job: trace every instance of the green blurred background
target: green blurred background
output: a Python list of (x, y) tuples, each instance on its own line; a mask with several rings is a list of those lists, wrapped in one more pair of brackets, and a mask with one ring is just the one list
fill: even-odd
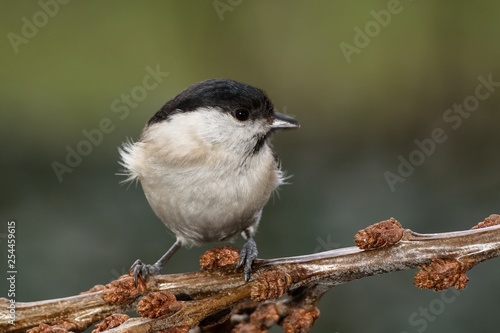
[[(285, 168), (294, 177), (267, 206), (256, 238), (262, 259), (296, 255), (353, 245), (352, 236), (367, 225), (394, 216), (407, 228), (424, 233), (467, 229), (499, 209), (500, 188), (499, 125), (500, 87), (495, 87), (456, 128), (442, 118), (453, 105), (472, 101), (481, 76), (500, 82), (499, 2), (491, 1), (381, 1), (171, 1), (167, 2), (93, 1), (60, 3), (53, 0), (3, 2), (0, 23), (2, 33), (0, 91), (1, 129), (1, 253), (6, 253), (7, 220), (17, 221), (17, 301), (30, 301), (73, 295), (98, 283), (106, 283), (125, 272), (136, 258), (152, 263), (175, 241), (151, 211), (140, 187), (120, 185), (117, 147), (128, 138), (137, 139), (145, 122), (169, 99), (189, 85), (211, 77), (228, 77), (265, 89), (279, 110), (295, 116), (302, 124), (301, 130), (278, 133), (273, 141)], [(500, 262), (492, 259), (474, 268), (468, 275), (472, 279), (459, 296), (419, 290), (412, 285), (414, 270), (364, 279), (337, 287), (320, 301), (321, 316), (313, 332), (497, 332)], [(390, 188), (383, 173), (398, 173), (399, 157), (417, 156), (415, 140), (427, 140), (435, 128), (442, 128), (447, 140), (436, 145), (407, 178)], [(54, 161), (64, 164), (68, 149), (84, 145), (84, 130), (92, 132), (107, 117), (113, 127), (60, 182), (53, 169)], [(199, 254), (212, 246), (181, 250), (166, 267), (170, 273), (197, 270)], [(155, 89), (142, 90), (144, 76), (157, 67), (164, 73)], [(112, 104), (133, 93), (136, 99), (118, 113)], [(340, 46), (348, 44), (358, 49), (346, 58)], [(1, 297), (7, 287), (3, 278)], [(6, 271), (5, 258), (0, 265)]]

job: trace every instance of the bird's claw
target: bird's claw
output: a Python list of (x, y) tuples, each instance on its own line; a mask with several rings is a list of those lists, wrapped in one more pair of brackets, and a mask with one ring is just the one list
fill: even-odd
[(157, 264), (153, 265), (145, 264), (139, 259), (137, 259), (132, 265), (130, 269), (130, 270), (133, 274), (134, 278), (134, 284), (137, 288), (137, 283), (140, 275), (143, 280), (147, 279), (148, 276), (152, 276), (160, 274), (161, 269)]
[(238, 268), (243, 267), (244, 272), (244, 276), (245, 282), (249, 281), (252, 270), (252, 265), (253, 261), (257, 258), (258, 253), (257, 246), (255, 242), (252, 238), (248, 238), (246, 242), (240, 252), (240, 259), (238, 264)]

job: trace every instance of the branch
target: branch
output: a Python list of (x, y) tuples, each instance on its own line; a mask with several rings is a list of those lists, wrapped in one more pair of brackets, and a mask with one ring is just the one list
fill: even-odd
[[(354, 240), (359, 247), (351, 247), (302, 256), (267, 260), (256, 260), (253, 266), (254, 272), (252, 280), (245, 284), (241, 273), (234, 270), (239, 256), (237, 249), (229, 247), (218, 248), (207, 252), (201, 257), (202, 271), (182, 274), (162, 275), (148, 278), (146, 282), (141, 280), (137, 288), (133, 284), (132, 276), (126, 275), (105, 286), (97, 286), (88, 293), (60, 299), (23, 303), (16, 303), (15, 324), (7, 324), (10, 319), (6, 299), (0, 299), (0, 332), (21, 332), (36, 326), (31, 332), (53, 332), (54, 327), (63, 328), (69, 331), (82, 331), (94, 323), (111, 315), (137, 309), (142, 317), (129, 319), (118, 327), (114, 328), (129, 317), (111, 317), (100, 330), (109, 329), (108, 333), (127, 332), (149, 332), (177, 328), (176, 332), (187, 332), (189, 328), (201, 325), (207, 328), (239, 325), (240, 329), (253, 325), (263, 331), (278, 322), (287, 330), (302, 328), (306, 333), (319, 314), (315, 306), (322, 295), (332, 287), (364, 277), (420, 267), (413, 282), (420, 288), (440, 290), (451, 287), (464, 288), (468, 280), (464, 273), (478, 263), (500, 255), (500, 215), (492, 215), (472, 230), (432, 234), (420, 234), (404, 228), (392, 218), (359, 231)], [(285, 293), (289, 296), (273, 303), (261, 301), (281, 298)]]

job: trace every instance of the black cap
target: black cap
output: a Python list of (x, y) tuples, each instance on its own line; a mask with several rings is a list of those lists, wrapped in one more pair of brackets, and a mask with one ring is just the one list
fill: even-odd
[(188, 112), (193, 111), (202, 107), (217, 107), (226, 112), (232, 113), (236, 110), (243, 109), (250, 111), (250, 118), (255, 119), (261, 119), (263, 118), (274, 119), (274, 107), (271, 101), (263, 91), (255, 87), (229, 79), (210, 79), (195, 84), (189, 87), (167, 102), (148, 122), (149, 125), (166, 120), (173, 114), (181, 112)]

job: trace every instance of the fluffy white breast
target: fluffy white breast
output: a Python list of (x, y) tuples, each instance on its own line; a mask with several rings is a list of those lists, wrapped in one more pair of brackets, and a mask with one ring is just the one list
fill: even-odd
[(258, 225), (261, 210), (274, 190), (279, 186), (282, 180), (281, 174), (270, 147), (266, 144), (256, 153), (252, 153), (258, 136), (267, 131), (265, 122), (240, 122), (230, 115), (214, 109), (203, 110), (175, 114), (168, 120), (146, 127), (140, 142), (125, 144), (121, 151), (122, 165), (126, 168), (129, 180), (138, 179), (152, 208), (160, 219), (186, 244), (218, 241), (233, 237), (246, 228)]

